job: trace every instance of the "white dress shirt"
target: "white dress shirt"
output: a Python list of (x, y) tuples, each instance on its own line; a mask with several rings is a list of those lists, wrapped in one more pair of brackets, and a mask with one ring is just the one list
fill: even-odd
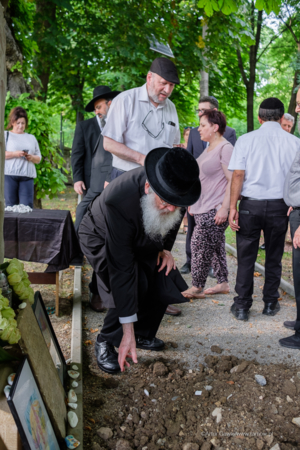
[(283, 188), (286, 176), (300, 147), (300, 139), (282, 129), (278, 122), (265, 122), (259, 129), (251, 132), (239, 137), (235, 145), (228, 169), (232, 171), (237, 170), (245, 170), (245, 175), (241, 196), (250, 197), (257, 199), (283, 199)]
[[(180, 136), (179, 123), (176, 109), (174, 104), (168, 98), (164, 105), (160, 105), (156, 108), (149, 99), (145, 83), (142, 87), (136, 88), (123, 92), (116, 97), (112, 103), (107, 116), (107, 120), (102, 134), (105, 136), (125, 145), (131, 149), (146, 155), (154, 148), (163, 147), (167, 147), (172, 148), (174, 144), (180, 144)], [(123, 171), (127, 171), (139, 167), (135, 162), (126, 161), (114, 155), (112, 166)], [(173, 122), (174, 126), (168, 122)], [(144, 121), (144, 128), (142, 125)]]

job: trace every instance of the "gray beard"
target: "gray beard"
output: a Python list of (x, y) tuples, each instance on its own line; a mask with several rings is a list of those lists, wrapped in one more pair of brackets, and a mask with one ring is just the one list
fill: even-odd
[(148, 95), (150, 99), (151, 100), (155, 103), (162, 105), (164, 105), (165, 104), (167, 99), (163, 100), (164, 101), (160, 100), (159, 99), (158, 95), (156, 95), (153, 88), (152, 89), (152, 85), (148, 86)]
[(152, 240), (156, 241), (160, 241), (165, 238), (169, 231), (173, 229), (177, 225), (181, 218), (181, 213), (180, 209), (177, 209), (173, 212), (163, 213), (157, 209), (155, 202), (155, 193), (150, 193), (141, 197), (141, 204), (143, 224), (146, 235)]

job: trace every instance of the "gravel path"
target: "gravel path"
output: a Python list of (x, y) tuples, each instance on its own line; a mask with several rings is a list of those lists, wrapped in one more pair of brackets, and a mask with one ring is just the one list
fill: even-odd
[[(181, 305), (182, 315), (178, 317), (165, 316), (158, 332), (157, 336), (167, 343), (166, 349), (162, 352), (156, 353), (156, 357), (163, 356), (170, 359), (174, 358), (185, 363), (187, 368), (195, 369), (201, 363), (203, 364), (205, 356), (212, 354), (211, 345), (217, 345), (223, 349), (223, 355), (232, 355), (249, 360), (255, 359), (261, 364), (276, 363), (285, 363), (291, 365), (300, 365), (300, 351), (286, 349), (279, 346), (278, 339), (291, 335), (292, 331), (284, 328), (282, 323), (286, 320), (295, 320), (295, 299), (282, 293), (281, 310), (275, 317), (269, 317), (261, 314), (263, 308), (262, 295), (262, 287), (264, 280), (262, 276), (254, 278), (254, 301), (248, 323), (238, 321), (230, 314), (230, 308), (234, 294), (234, 290), (237, 262), (234, 257), (227, 255), (229, 273), (230, 295), (209, 296), (204, 300), (197, 300)], [(89, 333), (90, 329), (101, 329), (105, 314), (94, 313), (88, 306), (85, 310), (86, 322), (86, 339), (90, 339), (93, 343), (98, 333)], [(185, 263), (185, 236), (179, 233), (173, 250), (173, 254), (179, 268)], [(145, 357), (150, 357), (150, 352), (138, 350), (138, 355)], [(212, 287), (217, 282), (213, 279), (208, 278), (207, 287)], [(191, 275), (184, 276), (189, 286), (191, 286)], [(96, 362), (94, 356), (92, 365), (96, 367)]]

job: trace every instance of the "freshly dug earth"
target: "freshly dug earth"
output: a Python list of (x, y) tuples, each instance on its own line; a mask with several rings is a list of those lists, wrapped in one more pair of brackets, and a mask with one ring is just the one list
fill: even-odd
[[(85, 419), (84, 448), (127, 450), (131, 449), (146, 450), (163, 449), (182, 450), (232, 449), (239, 448), (252, 450), (271, 448), (285, 450), (300, 448), (300, 428), (291, 422), (300, 415), (300, 373), (296, 369), (281, 365), (262, 366), (254, 361), (240, 360), (234, 356), (216, 354), (205, 357), (205, 366), (201, 364), (197, 370), (185, 370), (181, 364), (173, 360), (158, 358), (140, 359), (139, 365), (131, 368), (125, 375), (117, 376), (106, 375), (94, 369), (86, 370), (84, 376), (84, 415)], [(256, 374), (265, 376), (267, 383), (264, 387), (260, 386), (255, 379)], [(200, 391), (202, 395), (195, 395), (195, 391)], [(220, 348), (216, 346), (215, 351), (220, 352)]]

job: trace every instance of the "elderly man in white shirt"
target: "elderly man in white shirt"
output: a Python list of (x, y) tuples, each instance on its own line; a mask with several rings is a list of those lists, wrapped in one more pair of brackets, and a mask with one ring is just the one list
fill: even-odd
[(153, 149), (160, 147), (172, 147), (180, 142), (179, 122), (175, 106), (168, 98), (172, 94), (175, 84), (179, 84), (179, 80), (176, 67), (173, 62), (165, 58), (161, 57), (154, 60), (147, 75), (146, 85), (123, 92), (116, 98), (109, 111), (105, 127), (103, 131), (105, 149), (113, 154), (113, 170), (111, 175), (112, 179), (127, 171), (144, 165), (145, 156)]
[[(153, 149), (160, 147), (172, 147), (180, 143), (180, 135), (179, 122), (175, 105), (169, 100), (175, 85), (180, 83), (175, 64), (167, 58), (159, 57), (154, 60), (147, 75), (146, 85), (123, 92), (115, 99), (108, 113), (106, 124), (102, 133), (104, 137), (104, 149), (113, 154), (111, 181), (128, 171), (144, 165), (145, 156)], [(170, 304), (165, 313), (169, 315), (181, 315), (181, 310)]]
[[(239, 138), (235, 146), (228, 169), (234, 171), (232, 179), (229, 221), (232, 230), (236, 231), (238, 266), (235, 290), (237, 294), (231, 307), (232, 314), (239, 320), (247, 321), (252, 303), (254, 266), (257, 255), (261, 230), (264, 232), (266, 250), (265, 273), (265, 282), (263, 292), (263, 300), (265, 305), (262, 313), (269, 316), (274, 316), (280, 309), (278, 300), (279, 296), (278, 290), (281, 276), (281, 261), (284, 249), (285, 236), (288, 224), (287, 207), (283, 199), (283, 188), (286, 176), (300, 147), (300, 140), (282, 129), (280, 123), (284, 113), (284, 105), (278, 98), (268, 98), (261, 103), (259, 110), (259, 121), (262, 126), (257, 130), (244, 135)], [(240, 194), (242, 198), (237, 212), (237, 204)]]

